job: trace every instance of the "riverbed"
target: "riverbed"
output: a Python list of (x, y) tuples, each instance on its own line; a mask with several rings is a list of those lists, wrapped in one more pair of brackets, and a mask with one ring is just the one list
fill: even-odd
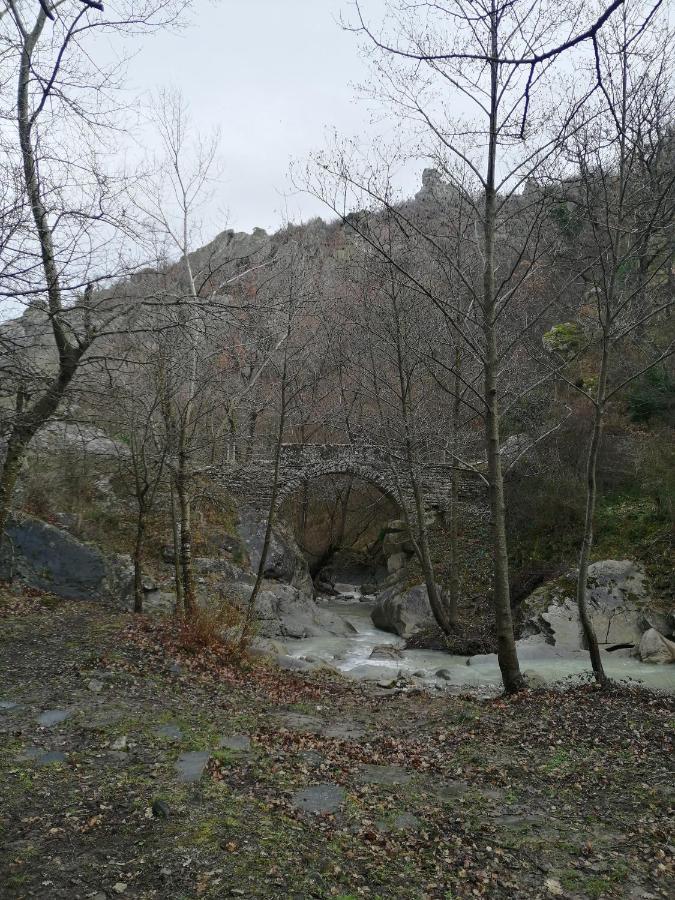
[[(376, 628), (369, 617), (375, 600), (368, 596), (360, 600), (357, 586), (338, 597), (318, 597), (316, 603), (347, 621), (355, 630), (347, 637), (328, 636), (286, 641), (287, 653), (294, 658), (325, 662), (349, 677), (390, 684), (400, 674), (412, 681), (432, 688), (485, 695), (498, 694), (501, 689), (501, 677), (495, 654), (469, 657), (428, 650), (404, 650), (405, 640), (396, 635)], [(592, 673), (587, 652), (559, 654), (555, 648), (537, 641), (519, 642), (519, 656), (522, 670), (547, 684), (571, 682), (589, 678)], [(675, 665), (648, 665), (631, 656), (626, 649), (613, 652), (603, 652), (603, 662), (607, 676), (617, 680), (629, 679), (650, 688), (675, 693)], [(395, 658), (370, 658), (375, 647), (391, 647)]]

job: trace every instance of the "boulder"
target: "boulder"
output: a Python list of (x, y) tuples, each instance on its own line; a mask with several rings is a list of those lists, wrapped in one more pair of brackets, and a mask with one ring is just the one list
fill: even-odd
[(401, 552), (388, 557), (387, 562), (387, 571), (393, 574), (400, 571), (406, 566), (408, 558), (406, 554)]
[(377, 627), (397, 634), (402, 637), (408, 637), (433, 625), (434, 621), (429, 602), (426, 586), (422, 584), (406, 590), (397, 585), (389, 588), (377, 596), (375, 605), (371, 613), (372, 622)]
[(369, 659), (394, 660), (400, 660), (403, 656), (403, 649), (397, 646), (390, 644), (381, 645), (375, 646), (371, 652)]
[[(649, 600), (644, 572), (637, 564), (629, 560), (606, 560), (591, 564), (588, 573), (587, 604), (600, 646), (639, 642), (641, 633), (640, 622), (645, 613)], [(522, 622), (522, 635), (527, 638), (537, 635), (545, 642), (559, 649), (574, 651), (585, 649), (575, 598), (575, 573), (571, 572), (561, 578), (543, 585), (524, 600), (521, 606)]]
[[(286, 638), (299, 639), (329, 635), (346, 636), (352, 632), (352, 628), (338, 616), (317, 606), (312, 597), (301, 592), (291, 585), (264, 579), (256, 601), (256, 611), (257, 633), (262, 638)], [(243, 606), (247, 605), (253, 584), (238, 581), (219, 584), (220, 591)]]
[(642, 636), (639, 646), (639, 657), (642, 662), (654, 664), (667, 664), (675, 662), (675, 643), (667, 639), (654, 628), (649, 628)]
[(382, 543), (382, 551), (385, 557), (400, 553), (412, 554), (414, 550), (411, 542), (407, 525), (403, 520), (393, 520), (387, 524)]
[(0, 578), (17, 579), (31, 587), (46, 591), (67, 599), (96, 599), (128, 604), (132, 596), (133, 570), (130, 557), (117, 554), (106, 555), (95, 545), (82, 542), (61, 529), (29, 516), (15, 514), (10, 517), (7, 529), (7, 537), (0, 552)]

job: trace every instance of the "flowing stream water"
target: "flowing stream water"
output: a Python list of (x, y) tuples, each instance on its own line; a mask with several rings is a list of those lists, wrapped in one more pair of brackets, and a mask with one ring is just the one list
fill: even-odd
[[(424, 684), (458, 692), (472, 692), (489, 695), (501, 691), (501, 678), (495, 654), (473, 657), (452, 655), (441, 651), (404, 649), (405, 641), (397, 635), (375, 628), (370, 617), (375, 598), (366, 596), (360, 599), (359, 586), (345, 586), (338, 597), (317, 597), (317, 603), (346, 620), (356, 630), (347, 637), (327, 636), (285, 641), (289, 656), (314, 662), (319, 660), (328, 663), (349, 677), (390, 683), (399, 674)], [(518, 643), (522, 671), (534, 674), (547, 683), (589, 676), (591, 671), (587, 652), (557, 652), (555, 648), (532, 640)], [(630, 679), (641, 682), (647, 687), (675, 693), (675, 665), (652, 665), (642, 663), (624, 650), (602, 654), (606, 674), (613, 679)], [(375, 647), (392, 647), (392, 658), (370, 658)]]

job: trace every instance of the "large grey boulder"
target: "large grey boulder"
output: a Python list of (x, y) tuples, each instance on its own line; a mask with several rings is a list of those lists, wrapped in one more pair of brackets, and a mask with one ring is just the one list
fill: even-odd
[[(291, 585), (304, 594), (313, 595), (313, 585), (307, 562), (292, 536), (282, 526), (274, 527), (267, 554), (264, 570), (264, 578), (277, 580)], [(245, 545), (249, 558), (252, 571), (257, 572), (262, 555), (267, 521), (254, 511), (246, 510), (239, 515), (238, 532)]]
[(372, 622), (377, 627), (397, 634), (402, 637), (409, 637), (419, 631), (424, 630), (435, 623), (429, 602), (427, 590), (425, 585), (421, 584), (406, 590), (399, 585), (392, 586), (377, 596), (375, 605), (371, 613)]
[(20, 580), (29, 586), (69, 599), (96, 599), (120, 602), (126, 605), (131, 595), (133, 572), (129, 556), (107, 555), (94, 545), (82, 542), (61, 529), (30, 516), (14, 514), (10, 518), (0, 554), (0, 577)]
[(398, 553), (404, 553), (411, 556), (414, 552), (414, 548), (411, 541), (407, 525), (403, 520), (392, 520), (387, 524), (382, 544), (382, 551), (385, 557), (388, 557)]
[[(641, 623), (649, 607), (650, 600), (644, 572), (636, 562), (628, 560), (605, 560), (590, 564), (588, 573), (587, 602), (589, 612), (600, 646), (609, 646), (622, 643), (639, 644), (642, 630)], [(541, 640), (560, 649), (574, 651), (585, 649), (575, 597), (575, 572), (570, 573), (537, 589), (521, 605), (524, 637), (540, 636)]]
[(646, 663), (657, 664), (664, 664), (675, 663), (675, 643), (667, 639), (655, 629), (651, 628), (644, 632), (640, 641), (638, 653), (641, 661)]
[[(340, 617), (319, 607), (312, 598), (291, 585), (265, 579), (262, 583), (256, 602), (255, 610), (258, 635), (262, 638), (285, 638), (298, 639), (331, 635), (346, 636), (351, 633), (349, 625)], [(222, 586), (222, 591), (243, 606), (247, 604), (252, 591), (252, 583), (233, 582)]]

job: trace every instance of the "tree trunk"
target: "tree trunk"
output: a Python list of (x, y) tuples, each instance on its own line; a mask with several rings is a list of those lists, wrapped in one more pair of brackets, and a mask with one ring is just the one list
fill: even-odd
[(176, 616), (185, 611), (184, 602), (183, 584), (181, 574), (181, 554), (180, 523), (176, 514), (176, 506), (173, 482), (170, 486), (170, 508), (172, 531), (174, 554), (174, 573), (176, 596)]
[(176, 480), (176, 491), (178, 498), (180, 513), (180, 565), (184, 608), (187, 616), (191, 616), (195, 613), (197, 605), (192, 564), (191, 500), (189, 496), (185, 468), (185, 461), (181, 453)]
[(600, 654), (597, 638), (593, 624), (588, 612), (586, 593), (589, 561), (593, 540), (593, 522), (597, 491), (596, 476), (597, 458), (602, 426), (601, 415), (596, 413), (593, 431), (587, 461), (587, 491), (584, 530), (579, 559), (579, 567), (577, 583), (577, 603), (584, 639), (590, 656), (594, 677), (599, 684), (604, 686), (607, 682)]
[(142, 567), (143, 555), (144, 538), (146, 526), (146, 511), (144, 505), (140, 502), (138, 511), (136, 536), (134, 548), (134, 612), (140, 614), (143, 612), (143, 601), (144, 597), (143, 584), (143, 569)]
[(261, 587), (275, 520), (279, 481), (280, 465), (286, 414), (286, 394), (287, 360), (285, 352), (281, 380), (281, 395), (279, 424), (276, 443), (271, 497), (268, 512), (265, 534), (255, 582), (248, 602), (239, 642), (241, 649), (245, 646), (248, 639), (255, 614), (255, 605)]
[(604, 397), (607, 380), (609, 336), (606, 327), (603, 331), (603, 350), (593, 425), (593, 429), (587, 455), (586, 476), (586, 502), (584, 528), (579, 558), (576, 598), (580, 621), (586, 646), (589, 652), (594, 676), (598, 685), (605, 686), (608, 680), (605, 674), (595, 630), (588, 611), (587, 600), (587, 583), (588, 569), (593, 541), (594, 518), (597, 495), (597, 463), (604, 421)]
[(449, 530), (450, 534), (449, 549), (449, 559), (450, 567), (448, 601), (448, 617), (453, 626), (456, 626), (457, 620), (460, 589), (458, 534), (459, 536), (458, 518), (459, 477), (456, 465), (458, 453), (458, 443), (461, 383), (460, 374), (461, 354), (458, 346), (455, 352), (455, 370), (452, 421), (452, 460), (449, 517)]
[(70, 345), (61, 321), (62, 305), (59, 275), (47, 213), (41, 195), (38, 171), (32, 139), (32, 121), (29, 109), (29, 88), (32, 75), (32, 55), (46, 20), (45, 13), (41, 11), (32, 32), (25, 36), (20, 65), (17, 100), (17, 121), (26, 194), (30, 204), (40, 250), (42, 266), (45, 278), (50, 324), (58, 355), (58, 373), (34, 403), (26, 408), (18, 409), (9, 437), (0, 480), (0, 546), (3, 538), (15, 485), (29, 445), (37, 431), (56, 411), (77, 369), (81, 358), (91, 344), (91, 335), (87, 334), (76, 346)]
[(500, 453), (500, 416), (497, 393), (497, 380), (499, 367), (496, 335), (495, 254), (496, 210), (495, 174), (497, 151), (497, 114), (499, 89), (498, 78), (497, 12), (493, 0), (491, 15), (492, 47), (491, 76), (491, 100), (487, 174), (485, 186), (484, 222), (483, 332), (485, 344), (484, 372), (485, 436), (487, 459), (493, 559), (493, 586), (498, 660), (506, 693), (511, 693), (522, 689), (524, 685), (518, 662), (510, 601), (508, 553), (505, 520), (505, 507), (503, 477)]

